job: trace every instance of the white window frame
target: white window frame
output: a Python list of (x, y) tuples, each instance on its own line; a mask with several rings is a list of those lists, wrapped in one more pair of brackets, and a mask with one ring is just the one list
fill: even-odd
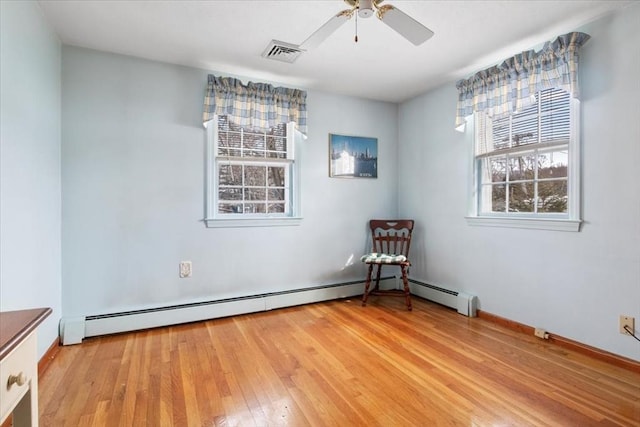
[[(470, 120), (474, 123), (473, 132), (468, 132), (475, 140), (470, 145), (471, 161), (470, 168), (472, 172), (469, 185), (469, 203), (468, 214), (465, 218), (468, 224), (472, 226), (484, 226), (578, 232), (581, 224), (581, 193), (580, 170), (581, 162), (579, 124), (580, 104), (578, 99), (570, 98), (570, 137), (568, 145), (567, 194), (568, 199), (567, 208), (567, 213), (558, 214), (550, 213), (539, 214), (525, 213), (481, 213), (479, 210), (482, 184), (480, 160), (475, 153), (475, 144), (478, 137), (476, 121)], [(544, 144), (535, 144), (531, 146), (522, 147), (522, 152), (545, 149)]]
[[(218, 116), (214, 116), (212, 120), (205, 122), (206, 134), (206, 181), (205, 223), (208, 228), (231, 227), (256, 227), (279, 226), (291, 226), (300, 225), (302, 219), (300, 197), (300, 158), (298, 146), (300, 138), (293, 122), (287, 124), (287, 159), (264, 159), (243, 161), (239, 159), (230, 159), (225, 156), (218, 156)], [(223, 163), (250, 164), (259, 166), (291, 164), (291, 166), (285, 174), (285, 180), (292, 189), (287, 193), (287, 201), (290, 212), (284, 214), (267, 213), (263, 214), (218, 214), (218, 164)]]

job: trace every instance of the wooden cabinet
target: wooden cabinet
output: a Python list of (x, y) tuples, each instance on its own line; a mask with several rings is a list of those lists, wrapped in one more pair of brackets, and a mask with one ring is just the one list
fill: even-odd
[(12, 412), (13, 414), (13, 423), (14, 427), (38, 426), (38, 373), (37, 337), (36, 328), (51, 312), (51, 308), (40, 308), (38, 309), (0, 312), (0, 422), (4, 422)]

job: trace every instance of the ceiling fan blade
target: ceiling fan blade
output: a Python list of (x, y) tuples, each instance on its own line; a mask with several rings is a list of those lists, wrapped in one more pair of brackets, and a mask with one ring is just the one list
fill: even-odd
[(408, 15), (391, 5), (385, 5), (378, 8), (378, 16), (380, 20), (393, 29), (416, 46), (421, 44), (433, 36), (434, 32), (429, 29)]
[(333, 17), (317, 30), (301, 44), (299, 46), (300, 49), (307, 50), (316, 48), (318, 46), (342, 25), (348, 20), (350, 19), (353, 13), (353, 9), (349, 10), (344, 10)]

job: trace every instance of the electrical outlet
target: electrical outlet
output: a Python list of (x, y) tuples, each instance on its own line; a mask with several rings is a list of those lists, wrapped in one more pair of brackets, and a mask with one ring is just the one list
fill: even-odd
[(190, 278), (192, 275), (192, 262), (190, 261), (181, 261), (179, 265), (179, 277), (182, 278)]
[(549, 335), (546, 330), (545, 330), (541, 328), (535, 328), (534, 335), (539, 338), (544, 339), (549, 339)]
[[(636, 331), (635, 330), (634, 325), (634, 321), (635, 319), (633, 317), (629, 316), (620, 315), (619, 322), (619, 332), (622, 334), (628, 335), (632, 335), (631, 332)], [(626, 326), (632, 331), (630, 332), (625, 329), (625, 325)]]

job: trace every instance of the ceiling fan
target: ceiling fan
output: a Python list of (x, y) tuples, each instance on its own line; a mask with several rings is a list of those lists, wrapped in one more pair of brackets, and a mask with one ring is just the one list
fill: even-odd
[[(368, 18), (375, 14), (380, 20), (416, 46), (421, 44), (434, 35), (433, 31), (423, 25), (397, 8), (391, 5), (380, 5), (385, 0), (343, 0), (352, 8), (341, 11), (331, 18), (300, 45), (299, 48), (305, 50), (312, 49), (318, 46), (343, 24), (355, 14), (356, 16), (356, 24), (358, 18)], [(357, 42), (357, 25), (355, 41)]]

